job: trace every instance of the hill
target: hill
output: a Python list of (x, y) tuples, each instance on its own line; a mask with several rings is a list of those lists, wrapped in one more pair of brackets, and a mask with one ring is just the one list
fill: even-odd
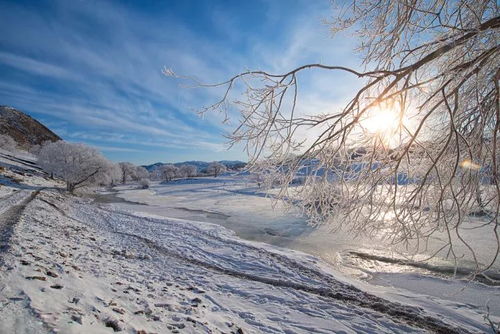
[(6, 106), (0, 106), (0, 133), (12, 137), (21, 147), (28, 148), (34, 145), (40, 144), (46, 141), (56, 141), (61, 140), (61, 138), (45, 126), (36, 120), (24, 113), (14, 108)]
[[(187, 165), (192, 165), (197, 167), (198, 171), (202, 171), (206, 169), (211, 162), (199, 161), (187, 161), (183, 162), (171, 163), (176, 166)], [(218, 162), (225, 165), (228, 169), (233, 170), (242, 168), (246, 166), (246, 163), (241, 161), (235, 160), (223, 160)], [(168, 163), (163, 163), (159, 162), (150, 165), (146, 165), (142, 166), (149, 171), (155, 170), (154, 169)]]

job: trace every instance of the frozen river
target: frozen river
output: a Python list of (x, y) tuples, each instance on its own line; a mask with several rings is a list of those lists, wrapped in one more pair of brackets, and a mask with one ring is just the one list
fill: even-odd
[[(327, 226), (315, 228), (307, 224), (307, 219), (295, 209), (288, 209), (268, 196), (254, 183), (244, 176), (225, 176), (216, 178), (197, 178), (176, 181), (164, 184), (154, 182), (149, 189), (137, 189), (137, 185), (128, 185), (116, 187), (116, 192), (99, 195), (98, 200), (123, 209), (158, 216), (184, 219), (221, 225), (233, 231), (241, 238), (256, 241), (300, 251), (320, 257), (342, 272), (377, 285), (391, 286), (415, 293), (423, 293), (453, 301), (469, 303), (483, 309), (488, 305), (494, 314), (500, 315), (500, 288), (496, 286), (487, 286), (478, 282), (450, 279), (451, 262), (435, 260), (431, 265), (421, 264), (413, 267), (389, 260), (393, 254), (389, 247), (376, 240), (356, 239), (341, 232), (330, 233)], [(377, 254), (373, 258), (364, 254)]]
[(117, 187), (117, 192), (100, 196), (99, 201), (112, 203), (116, 206), (133, 211), (138, 211), (160, 216), (214, 223), (225, 227), (233, 231), (240, 237), (244, 239), (263, 242), (277, 246), (289, 248), (302, 251), (319, 256), (332, 263), (336, 263), (338, 259), (337, 253), (347, 250), (357, 250), (364, 240), (354, 239), (341, 233), (329, 233), (326, 227), (317, 229), (307, 224), (307, 219), (299, 211), (293, 208), (287, 208), (281, 203), (273, 200), (245, 177), (231, 177), (203, 178), (175, 181), (167, 184), (153, 183), (150, 189), (142, 190), (127, 186)]

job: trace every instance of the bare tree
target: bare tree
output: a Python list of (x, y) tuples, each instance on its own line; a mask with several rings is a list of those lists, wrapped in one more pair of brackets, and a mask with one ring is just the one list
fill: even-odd
[[(228, 117), (235, 108), (241, 115), (241, 120), (229, 137), (232, 144), (245, 141), (252, 168), (260, 170), (270, 184), (280, 179), (282, 198), (291, 198), (300, 203), (313, 222), (330, 224), (363, 235), (383, 237), (395, 244), (403, 244), (408, 251), (450, 256), (456, 261), (463, 256), (475, 260), (477, 271), (485, 271), (497, 261), (500, 245), (498, 220), (500, 205), (499, 154), (500, 106), (499, 34), (500, 22), (498, 3), (494, 0), (398, 0), (376, 1), (362, 0), (352, 2), (339, 9), (331, 30), (355, 29), (361, 41), (358, 50), (363, 57), (366, 70), (320, 64), (308, 64), (277, 74), (259, 70), (240, 73), (224, 82), (211, 85), (196, 83), (202, 86), (223, 89), (221, 99), (201, 111), (220, 111)], [(340, 110), (323, 115), (304, 115), (298, 87), (300, 73), (311, 69), (349, 73), (364, 81), (364, 86), (353, 94), (351, 101)], [(484, 233), (495, 241), (488, 258), (481, 265), (476, 252), (482, 246), (467, 241), (464, 228), (484, 229)], [(480, 211), (486, 221), (479, 225), (471, 225), (470, 217)], [(304, 186), (288, 187), (299, 173), (306, 177)], [(311, 142), (300, 134), (307, 131), (308, 135), (317, 133)], [(444, 240), (439, 246), (428, 246), (433, 239)], [(176, 75), (166, 69), (165, 74)]]
[(109, 171), (113, 165), (106, 159), (95, 149), (83, 144), (71, 143), (60, 141), (44, 145), (39, 154), (38, 162), (45, 171), (63, 179), (66, 183), (67, 190), (72, 193), (79, 188), (105, 183), (109, 180)]

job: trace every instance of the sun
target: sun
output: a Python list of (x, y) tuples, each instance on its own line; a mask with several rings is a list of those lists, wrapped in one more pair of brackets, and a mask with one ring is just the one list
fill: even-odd
[(383, 144), (392, 147), (397, 146), (400, 140), (400, 130), (403, 124), (400, 110), (399, 110), (393, 106), (384, 104), (385, 105), (379, 105), (372, 108), (368, 111), (366, 115), (360, 122), (360, 124), (366, 134), (371, 137), (382, 141)]

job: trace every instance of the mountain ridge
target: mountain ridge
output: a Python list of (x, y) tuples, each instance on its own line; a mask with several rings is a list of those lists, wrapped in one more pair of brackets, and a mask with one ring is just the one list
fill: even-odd
[[(177, 166), (184, 165), (193, 165), (197, 167), (199, 171), (207, 168), (211, 162), (194, 160), (192, 161), (188, 161), (172, 163), (166, 163), (158, 162), (153, 164), (145, 165), (141, 165), (149, 171), (151, 171), (160, 166), (170, 164)], [(243, 167), (247, 164), (245, 162), (237, 160), (221, 160), (216, 162), (218, 162), (224, 165), (229, 169), (238, 169)]]

